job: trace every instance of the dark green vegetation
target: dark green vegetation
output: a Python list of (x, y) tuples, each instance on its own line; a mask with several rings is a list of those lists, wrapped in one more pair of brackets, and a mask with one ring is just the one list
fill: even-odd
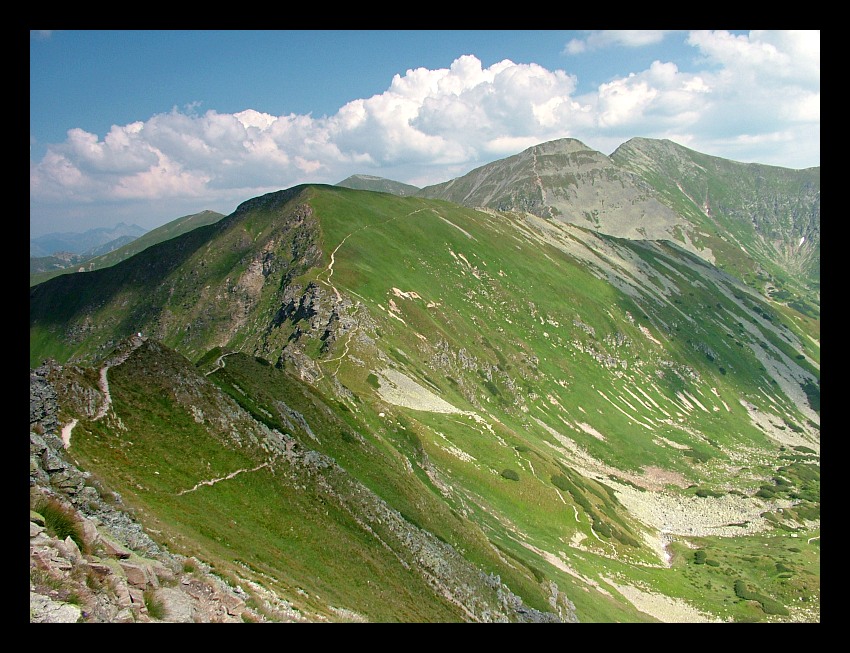
[(148, 614), (152, 619), (159, 620), (163, 619), (165, 616), (165, 610), (164, 603), (156, 599), (155, 594), (152, 590), (146, 590), (143, 596), (144, 604)]
[[(503, 597), (519, 597), (527, 608), (583, 621), (760, 620), (819, 620), (819, 322), (775, 301), (673, 240), (634, 240), (567, 223), (556, 214), (470, 208), (446, 201), (311, 184), (245, 201), (232, 216), (155, 245), (107, 270), (60, 277), (31, 289), (31, 366), (50, 356), (66, 366), (57, 385), (64, 420), (79, 419), (69, 452), (81, 466), (122, 496), (167, 547), (209, 562), (221, 575), (263, 585), (310, 619), (400, 621), (518, 619)], [(551, 146), (549, 168), (590, 165), (574, 179), (629, 183), (636, 176), (578, 148), (564, 153)], [(112, 404), (105, 418), (94, 420), (100, 370), (106, 364)], [(800, 273), (786, 279), (787, 292), (801, 288)], [(124, 339), (139, 331), (146, 340), (135, 349)], [(668, 597), (668, 612), (660, 612), (652, 595)], [(669, 207), (667, 227), (686, 220)]]

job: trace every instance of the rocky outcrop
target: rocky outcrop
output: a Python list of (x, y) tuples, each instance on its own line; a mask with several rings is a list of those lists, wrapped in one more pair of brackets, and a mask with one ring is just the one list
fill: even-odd
[(143, 557), (105, 534), (106, 525), (82, 514), (60, 498), (44, 493), (43, 497), (77, 522), (83, 549), (70, 534), (63, 539), (50, 534), (44, 515), (31, 510), (30, 523), (30, 623), (129, 623), (158, 621), (166, 622), (215, 623), (258, 621), (263, 617), (246, 607), (244, 598), (205, 571), (200, 561), (161, 554), (155, 557)]
[[(255, 622), (265, 620), (264, 616), (246, 606), (247, 594), (239, 588), (233, 588), (217, 577), (199, 560), (171, 554), (161, 549), (123, 509), (120, 496), (110, 492), (111, 506), (89, 482), (89, 475), (76, 467), (66, 458), (63, 442), (57, 434), (59, 426), (56, 393), (48, 378), (51, 372), (62, 369), (52, 361), (31, 371), (30, 438), (30, 623), (136, 623), (157, 621), (202, 623)], [(43, 513), (59, 515), (73, 534), (61, 536)]]

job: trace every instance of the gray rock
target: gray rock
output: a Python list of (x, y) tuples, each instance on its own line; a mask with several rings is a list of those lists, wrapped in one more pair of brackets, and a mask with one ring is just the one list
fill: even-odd
[(76, 623), (82, 615), (82, 611), (80, 607), (72, 604), (54, 601), (48, 597), (32, 592), (30, 594), (30, 623)]
[(56, 472), (66, 469), (66, 464), (56, 453), (49, 449), (47, 449), (42, 457), (42, 466), (45, 471), (49, 473)]
[(111, 556), (117, 558), (124, 559), (128, 558), (133, 554), (130, 550), (109, 537), (103, 536), (101, 538), (101, 544), (103, 547), (105, 555)]
[(82, 554), (76, 542), (69, 536), (63, 541), (57, 541), (55, 545), (57, 549), (64, 558), (73, 563), (78, 563), (82, 561)]
[(196, 612), (192, 599), (186, 594), (174, 588), (159, 588), (154, 595), (155, 600), (162, 602), (165, 614), (163, 621), (178, 623), (194, 623)]
[(80, 523), (83, 535), (83, 539), (90, 548), (100, 543), (101, 537), (94, 522), (90, 519), (83, 516), (80, 521)]
[(149, 586), (158, 587), (159, 583), (156, 577), (147, 565), (133, 563), (125, 561), (121, 561), (120, 566), (124, 573), (129, 584), (133, 587), (144, 589)]

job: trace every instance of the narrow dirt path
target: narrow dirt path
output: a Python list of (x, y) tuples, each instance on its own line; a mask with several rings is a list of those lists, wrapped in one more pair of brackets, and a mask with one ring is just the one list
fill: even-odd
[[(339, 290), (331, 281), (334, 271), (334, 267), (336, 260), (335, 256), (338, 251), (351, 236), (358, 232), (373, 228), (382, 226), (399, 219), (408, 217), (425, 210), (434, 210), (429, 208), (421, 208), (407, 214), (395, 216), (377, 224), (364, 225), (348, 233), (331, 252), (329, 263), (323, 272), (317, 276), (317, 280), (325, 285), (334, 292), (337, 302), (342, 302), (342, 296)], [(357, 328), (350, 330), (344, 345), (344, 350), (342, 354), (336, 358), (325, 360), (319, 360), (316, 364), (323, 364), (337, 362), (336, 370), (332, 373), (335, 377), (338, 373), (344, 359), (349, 353), (351, 339)], [(322, 380), (325, 376), (324, 372), (314, 381), (317, 383)], [(326, 275), (324, 279), (322, 277), (323, 273)]]
[(76, 418), (71, 421), (62, 428), (61, 437), (63, 444), (64, 448), (67, 449), (70, 447), (70, 443), (71, 433), (73, 429), (76, 425), (78, 421)]
[(105, 366), (100, 369), (99, 382), (99, 387), (104, 396), (104, 400), (98, 412), (94, 417), (94, 421), (97, 421), (103, 418), (107, 413), (112, 402), (107, 377), (108, 366)]
[[(344, 350), (342, 354), (336, 358), (316, 361), (319, 365), (330, 363), (337, 362), (336, 368), (332, 374), (333, 376), (337, 375), (344, 359), (348, 355), (350, 348), (350, 343), (353, 336), (357, 330), (356, 326), (348, 332), (344, 346)], [(319, 366), (321, 374), (315, 381), (317, 383), (326, 376)], [(359, 304), (355, 309), (355, 316), (359, 308)]]
[(176, 494), (179, 496), (195, 491), (203, 486), (211, 486), (222, 481), (231, 479), (240, 474), (246, 472), (253, 472), (268, 466), (276, 460), (274, 459), (265, 462), (252, 469), (245, 468), (237, 470), (223, 477), (202, 481), (198, 483), (190, 489), (180, 491)]
[(233, 355), (236, 352), (227, 352), (220, 355), (216, 361), (216, 367), (205, 373), (205, 376), (208, 376), (216, 371), (225, 367), (224, 358), (227, 356)]
[[(108, 374), (109, 364), (104, 364), (99, 373), (99, 377), (98, 386), (104, 398), (102, 403), (92, 421), (98, 421), (104, 418), (108, 412), (112, 402), (108, 381)], [(71, 434), (78, 421), (74, 418), (71, 422), (63, 426), (61, 438), (65, 449), (70, 448)], [(133, 347), (112, 362), (117, 366), (124, 362), (129, 355), (143, 343), (145, 339), (138, 333), (138, 339), (133, 342)]]
[(347, 239), (356, 233), (369, 229), (382, 226), (388, 223), (401, 218), (405, 218), (425, 210), (434, 210), (429, 208), (421, 208), (407, 214), (395, 216), (379, 223), (374, 224), (364, 225), (346, 235), (334, 249), (330, 255), (330, 261), (323, 273), (327, 274), (326, 279), (321, 279), (321, 272), (316, 279), (334, 291), (338, 301), (342, 299), (341, 295), (337, 288), (330, 281), (334, 272), (335, 258), (336, 252), (340, 249)]

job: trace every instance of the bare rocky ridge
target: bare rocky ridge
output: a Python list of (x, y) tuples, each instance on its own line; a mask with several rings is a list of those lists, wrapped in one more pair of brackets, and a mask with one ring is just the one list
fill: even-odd
[(469, 206), (531, 213), (544, 218), (551, 218), (618, 237), (637, 239), (672, 239), (674, 232), (687, 226), (686, 222), (672, 210), (657, 200), (654, 191), (636, 175), (618, 166), (608, 157), (589, 148), (576, 139), (560, 139), (532, 147), (516, 155), (476, 169), (464, 176), (445, 183), (427, 187), (418, 194), (423, 197), (443, 199)]

